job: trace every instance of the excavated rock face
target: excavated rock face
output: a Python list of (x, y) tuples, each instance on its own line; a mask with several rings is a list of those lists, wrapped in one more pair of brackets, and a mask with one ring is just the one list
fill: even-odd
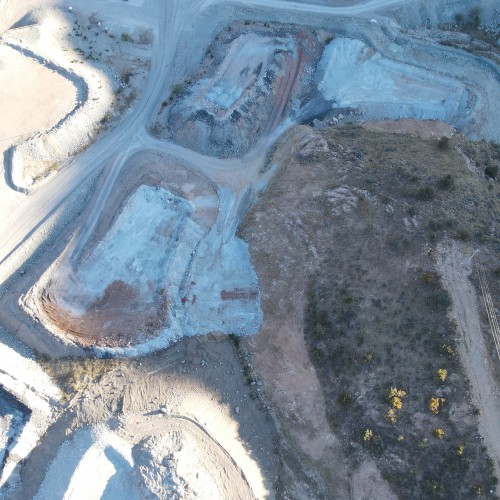
[(451, 123), (457, 123), (466, 111), (469, 93), (461, 81), (440, 75), (426, 69), (419, 68), (412, 65), (389, 60), (360, 40), (342, 37), (335, 39), (327, 45), (318, 67), (319, 83), (318, 88), (327, 100), (337, 103), (341, 107), (353, 108), (360, 111), (365, 117), (384, 118), (388, 116), (395, 118), (414, 118), (439, 120)]
[(59, 302), (52, 283), (47, 289), (43, 290), (40, 300), (41, 306), (49, 320), (61, 330), (65, 331), (67, 336), (83, 345), (103, 345), (114, 346), (129, 345), (135, 341), (133, 332), (139, 332), (142, 338), (151, 337), (159, 329), (168, 325), (169, 298), (162, 294), (162, 289), (153, 296), (151, 301), (139, 300), (140, 291), (132, 285), (120, 280), (116, 280), (107, 286), (102, 297), (97, 298), (84, 312), (74, 313), (66, 309)]
[(179, 286), (182, 274), (178, 272), (186, 268), (192, 251), (205, 231), (197, 222), (191, 206), (187, 201), (161, 188), (142, 185), (130, 196), (122, 210), (104, 237), (81, 262), (63, 261), (41, 293), (39, 300), (40, 306), (49, 321), (73, 340), (85, 345), (124, 346), (150, 338), (158, 331), (168, 326), (172, 290), (169, 285)]
[(0, 477), (1, 477), (10, 453), (16, 444), (23, 429), (30, 416), (31, 411), (8, 392), (3, 390), (0, 386)]
[(198, 80), (189, 87), (173, 105), (167, 107), (164, 125), (168, 135), (181, 145), (204, 154), (219, 157), (235, 157), (243, 155), (263, 135), (270, 132), (290, 113), (292, 100), (304, 92), (310, 75), (320, 53), (320, 45), (315, 39), (304, 32), (292, 29), (269, 29), (259, 28), (248, 32), (229, 30), (223, 33), (208, 51), (206, 69)]

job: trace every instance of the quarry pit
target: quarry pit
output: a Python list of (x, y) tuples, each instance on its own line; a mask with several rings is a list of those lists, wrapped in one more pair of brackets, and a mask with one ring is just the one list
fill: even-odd
[[(68, 1), (30, 0), (23, 10), (11, 0), (0, 0), (0, 82), (1, 150), (3, 154), (0, 231), (0, 497), (14, 498), (165, 498), (392, 498), (409, 491), (441, 491), (438, 480), (427, 473), (403, 485), (387, 455), (378, 456), (380, 434), (404, 463), (403, 446), (416, 446), (411, 458), (425, 452), (427, 440), (455, 458), (462, 444), (451, 439), (485, 438), (485, 449), (468, 443), (465, 457), (485, 484), (473, 485), (469, 476), (452, 491), (479, 491), (492, 498), (499, 469), (495, 353), (484, 332), (494, 331), (475, 306), (472, 321), (484, 363), (459, 345), (448, 364), (450, 379), (435, 390), (450, 403), (441, 414), (413, 413), (418, 425), (401, 431), (378, 412), (386, 385), (409, 379), (407, 390), (411, 396), (411, 366), (396, 380), (372, 377), (357, 390), (355, 375), (349, 378), (353, 393), (331, 396), (341, 378), (332, 375), (338, 359), (346, 359), (358, 369), (374, 366), (347, 350), (325, 352), (338, 338), (324, 338), (326, 312), (311, 330), (311, 298), (326, 289), (337, 292), (347, 312), (359, 302), (342, 288), (343, 280), (356, 275), (372, 254), (358, 262), (355, 258), (380, 239), (384, 257), (414, 240), (414, 254), (387, 263), (387, 275), (415, 277), (417, 260), (432, 269), (432, 287), (440, 284), (433, 245), (444, 235), (465, 245), (439, 246), (447, 285), (466, 292), (474, 304), (473, 275), (453, 270), (454, 262), (475, 258), (477, 244), (490, 281), (494, 273), (498, 181), (493, 177), (499, 139), (498, 13), (492, 0), (423, 1), (418, 9), (406, 0), (288, 2), (280, 0), (193, 0)], [(422, 222), (435, 199), (452, 201), (468, 232), (446, 220)], [(370, 272), (362, 273), (357, 289), (369, 316), (376, 301)], [(346, 402), (367, 407), (362, 416), (336, 426), (330, 415), (351, 415)], [(466, 314), (453, 292), (449, 310), (433, 312), (448, 327), (448, 316)], [(397, 194), (382, 190), (381, 172), (392, 182), (404, 178)], [(311, 292), (309, 284), (334, 277), (342, 264), (350, 272)], [(355, 323), (341, 332), (361, 354), (361, 336), (347, 338)], [(398, 242), (378, 238), (389, 228), (398, 228)], [(426, 429), (434, 421), (451, 441), (447, 442)], [(422, 390), (436, 385), (431, 365)], [(438, 156), (451, 174), (446, 179), (434, 162)], [(431, 186), (418, 192), (426, 168)], [(358, 228), (361, 243), (344, 244)], [(473, 24), (476, 3), (481, 4), (480, 23)], [(357, 127), (356, 122), (380, 131), (380, 136)], [(24, 99), (36, 81), (41, 92)], [(387, 163), (378, 169), (373, 150)], [(470, 190), (481, 194), (481, 202), (471, 199)], [(493, 301), (498, 299), (498, 287), (492, 283)], [(386, 344), (374, 341), (376, 355)], [(491, 398), (476, 382), (491, 388)], [(372, 405), (364, 391), (371, 386)], [(458, 22), (465, 12), (472, 20)]]

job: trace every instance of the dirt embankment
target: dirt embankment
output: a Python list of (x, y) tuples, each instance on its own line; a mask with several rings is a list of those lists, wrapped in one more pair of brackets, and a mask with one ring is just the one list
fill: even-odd
[[(275, 498), (279, 487), (281, 465), (278, 452), (280, 442), (272, 420), (243, 376), (237, 352), (229, 338), (206, 337), (181, 340), (174, 348), (134, 360), (62, 360), (44, 361), (43, 365), (59, 382), (65, 394), (67, 406), (58, 423), (51, 427), (42, 443), (29, 458), (22, 472), (22, 484), (10, 498), (31, 498), (38, 494), (52, 494), (56, 491), (66, 492), (65, 485), (94, 496), (119, 490), (129, 498), (144, 498), (144, 495), (191, 498)], [(95, 474), (95, 481), (88, 482), (88, 474)]]
[[(39, 87), (39, 95), (51, 97), (39, 105), (32, 106), (29, 113), (25, 113), (24, 127), (14, 139), (6, 157), (6, 178), (12, 189), (26, 191), (57, 170), (71, 156), (81, 152), (89, 146), (99, 133), (114, 126), (128, 110), (144, 87), (149, 67), (149, 59), (152, 36), (135, 37), (124, 40), (115, 36), (104, 23), (100, 12), (91, 13), (76, 8), (68, 9), (45, 8), (29, 12), (26, 4), (26, 16), (2, 37), (3, 41), (19, 54), (22, 64), (12, 65), (3, 70), (9, 77), (8, 95), (14, 97), (24, 90), (22, 85), (18, 88), (12, 88), (12, 82), (17, 82), (23, 64), (39, 65), (38, 73), (50, 71), (55, 74), (50, 78), (45, 75), (29, 88)], [(56, 82), (61, 92), (55, 97), (45, 87), (57, 78), (77, 92), (67, 103), (67, 91), (61, 82)], [(57, 120), (48, 121), (54, 110), (58, 110)], [(18, 114), (23, 109), (12, 105)], [(51, 109), (46, 113), (43, 108)], [(31, 130), (38, 123), (39, 127)]]
[(41, 130), (49, 129), (69, 112), (73, 108), (76, 98), (76, 89), (68, 80), (38, 62), (22, 54), (9, 46), (1, 44), (0, 49), (0, 54), (2, 62), (0, 69), (0, 85), (3, 90), (0, 96), (0, 110), (2, 118), (0, 125), (0, 147), (3, 148), (18, 141), (19, 137), (28, 136)]
[(426, 140), (431, 139), (440, 139), (443, 137), (451, 137), (454, 133), (453, 127), (443, 122), (437, 121), (409, 119), (403, 119), (399, 120), (369, 121), (361, 123), (363, 124), (361, 125), (369, 130), (394, 133), (409, 134)]
[[(28, 12), (30, 10), (42, 6), (40, 5), (49, 3), (47, 0), (28, 0), (21, 2), (14, 0), (0, 0), (0, 36), (6, 31)], [(49, 2), (54, 3), (56, 2)]]
[(22, 355), (15, 350), (2, 343), (0, 347), (0, 356), (2, 360), (0, 372), (0, 489), (3, 498), (9, 491), (17, 486), (19, 482), (19, 473), (28, 457), (57, 415), (61, 393), (54, 383), (34, 361)]

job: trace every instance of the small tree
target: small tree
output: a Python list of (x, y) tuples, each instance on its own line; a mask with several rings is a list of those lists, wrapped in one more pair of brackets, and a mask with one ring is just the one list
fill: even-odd
[(443, 382), (446, 380), (447, 376), (447, 371), (448, 370), (441, 368), (436, 371), (436, 375), (435, 376), (436, 380)]
[(445, 433), (444, 429), (440, 428), (435, 428), (434, 431), (434, 436), (439, 439), (443, 439), (445, 437)]
[(446, 401), (446, 399), (445, 398), (437, 397), (432, 397), (429, 402), (429, 410), (430, 410), (432, 414), (437, 415)]

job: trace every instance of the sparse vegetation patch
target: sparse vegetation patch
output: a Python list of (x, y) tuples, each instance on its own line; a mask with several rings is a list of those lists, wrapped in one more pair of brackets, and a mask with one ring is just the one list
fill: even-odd
[[(457, 353), (455, 326), (448, 316), (452, 299), (443, 287), (435, 262), (434, 246), (444, 238), (452, 238), (475, 247), (481, 245), (482, 258), (491, 264), (500, 244), (498, 226), (491, 227), (492, 214), (499, 214), (498, 187), (479, 173), (471, 173), (456, 146), (480, 163), (497, 155), (495, 145), (474, 143), (461, 137), (451, 138), (445, 147), (436, 147), (435, 139), (426, 141), (406, 136), (369, 132), (354, 125), (323, 131), (330, 150), (316, 153), (313, 159), (291, 158), (247, 219), (241, 234), (249, 241), (265, 298), (263, 312), (273, 316), (280, 313), (269, 305), (280, 298), (280, 307), (293, 307), (288, 298), (302, 288), (306, 301), (304, 316), (305, 339), (325, 397), (328, 420), (354, 467), (369, 454), (400, 498), (469, 498), (475, 485), (482, 484), (482, 494), (491, 497), (496, 485), (492, 464), (480, 442), (474, 410), (469, 404), (468, 386)], [(278, 293), (280, 281), (287, 282), (286, 295), (276, 297), (271, 291)], [(352, 202), (345, 201), (353, 191), (367, 193)]]

